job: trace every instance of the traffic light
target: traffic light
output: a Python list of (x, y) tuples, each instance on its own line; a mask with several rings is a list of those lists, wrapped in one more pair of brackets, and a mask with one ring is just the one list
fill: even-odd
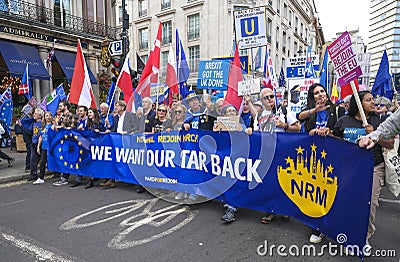
[(111, 64), (113, 65), (113, 69), (112, 67), (111, 71), (114, 75), (115, 79), (116, 77), (117, 79), (120, 74), (121, 69), (122, 67), (122, 63), (121, 59), (117, 58), (111, 58)]

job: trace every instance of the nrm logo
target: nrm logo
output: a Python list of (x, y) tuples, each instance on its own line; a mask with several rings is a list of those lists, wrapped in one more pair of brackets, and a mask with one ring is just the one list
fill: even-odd
[(258, 17), (253, 17), (249, 18), (243, 19), (241, 21), (241, 33), (242, 37), (247, 37), (257, 35), (259, 34), (258, 27)]
[(296, 148), (297, 154), (295, 160), (289, 157), (285, 158), (288, 168), (283, 168), (282, 166), (278, 166), (277, 170), (279, 183), (282, 189), (291, 200), (301, 211), (305, 215), (316, 218), (321, 217), (327, 214), (333, 205), (336, 195), (338, 187), (338, 181), (337, 176), (333, 176), (333, 166), (330, 164), (325, 167), (327, 153), (323, 149), (320, 153), (321, 157), (318, 159), (317, 152), (317, 147), (314, 143), (311, 147), (310, 157), (307, 157), (308, 153), (304, 148), (300, 147)]

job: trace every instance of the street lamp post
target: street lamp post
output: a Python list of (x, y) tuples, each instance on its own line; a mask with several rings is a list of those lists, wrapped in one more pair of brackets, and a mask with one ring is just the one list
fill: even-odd
[(123, 10), (122, 19), (123, 23), (121, 24), (123, 25), (122, 28), (123, 29), (121, 34), (123, 50), (122, 57), (122, 61), (125, 61), (125, 58), (127, 54), (128, 44), (129, 46), (129, 41), (127, 33), (127, 31), (129, 28), (129, 15), (126, 10), (125, 1), (126, 0), (122, 0), (122, 12)]

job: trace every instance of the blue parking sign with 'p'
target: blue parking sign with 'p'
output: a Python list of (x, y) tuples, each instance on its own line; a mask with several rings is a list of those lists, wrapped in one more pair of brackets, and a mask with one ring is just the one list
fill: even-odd
[(246, 19), (243, 19), (240, 21), (241, 25), (241, 36), (243, 37), (247, 37), (257, 35), (259, 34), (258, 23), (258, 17), (250, 17)]

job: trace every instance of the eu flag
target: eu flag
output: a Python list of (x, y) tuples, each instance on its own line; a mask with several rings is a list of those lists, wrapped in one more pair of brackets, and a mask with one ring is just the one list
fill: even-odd
[(13, 109), (13, 104), (12, 97), (11, 86), (9, 86), (0, 97), (0, 120), (4, 122), (2, 123), (5, 123), (6, 127), (9, 127), (12, 121)]
[(179, 90), (181, 95), (183, 99), (186, 98), (187, 94), (189, 93), (186, 82), (189, 77), (190, 73), (189, 65), (188, 65), (183, 47), (182, 43), (179, 37), (179, 32), (177, 28), (176, 31), (176, 50), (177, 66), (176, 71), (177, 69), (177, 75), (179, 86)]
[(391, 100), (392, 100), (394, 93), (394, 91), (391, 84), (391, 75), (389, 69), (389, 64), (388, 57), (385, 49), (384, 51), (378, 71), (371, 92), (374, 97), (381, 96), (383, 96)]
[(329, 89), (328, 80), (328, 52), (326, 47), (325, 51), (324, 58), (322, 65), (320, 76), (320, 81), (319, 83), (323, 85), (326, 89)]

